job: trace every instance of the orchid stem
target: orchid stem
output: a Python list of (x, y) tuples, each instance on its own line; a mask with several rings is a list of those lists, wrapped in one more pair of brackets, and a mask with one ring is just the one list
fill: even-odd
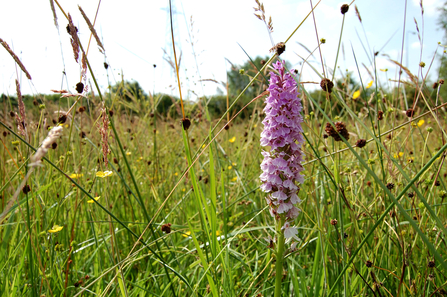
[(281, 290), (283, 271), (284, 248), (285, 240), (284, 232), (281, 229), (285, 222), (285, 217), (281, 216), (279, 220), (277, 220), (277, 224), (276, 228), (277, 234), (277, 240), (276, 263), (275, 265), (276, 269), (275, 292), (274, 296), (276, 297), (280, 297), (281, 295)]

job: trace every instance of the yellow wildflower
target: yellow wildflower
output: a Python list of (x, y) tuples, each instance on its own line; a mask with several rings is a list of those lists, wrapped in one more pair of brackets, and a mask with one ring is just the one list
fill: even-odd
[(49, 233), (55, 233), (60, 232), (63, 228), (63, 226), (55, 225), (51, 228), (53, 229), (48, 230)]
[(129, 150), (128, 152), (127, 150), (126, 155), (131, 155), (132, 154)]
[(178, 173), (176, 172), (173, 174), (176, 176), (178, 176)]
[(396, 159), (401, 157), (405, 154), (402, 152), (397, 153), (399, 154), (394, 154), (394, 158), (396, 158)]
[(236, 182), (238, 179), (238, 177), (233, 177), (231, 181), (234, 182)]
[(207, 146), (204, 144), (203, 143), (202, 148), (205, 148)]
[(421, 119), (417, 124), (420, 128), (425, 122), (425, 121)]
[[(93, 199), (90, 199), (86, 202), (89, 203), (94, 203)], [(95, 202), (96, 201), (100, 199), (100, 196), (96, 196), (98, 197), (94, 197)]]
[(231, 164), (229, 167), (228, 165), (228, 170), (231, 170), (232, 168)]
[(232, 166), (236, 166), (237, 164), (233, 162), (232, 165)]
[(357, 99), (360, 95), (361, 91), (360, 93), (360, 90), (356, 90), (358, 91), (355, 91), (353, 95), (353, 99)]
[(236, 139), (235, 135), (234, 137), (229, 140), (230, 143), (234, 143)]
[(74, 173), (69, 176), (71, 179), (75, 179), (83, 176), (83, 174), (78, 174)]
[(367, 89), (371, 87), (373, 85), (373, 81), (370, 81), (366, 87)]
[(386, 72), (389, 70), (387, 68), (383, 69), (379, 69), (381, 70), (379, 71)]
[(96, 176), (102, 178), (107, 177), (112, 175), (114, 173), (111, 171), (107, 171), (101, 172), (103, 171), (98, 171), (97, 173), (96, 171)]
[(189, 231), (187, 231), (181, 235), (184, 237), (187, 237), (191, 235), (191, 232)]

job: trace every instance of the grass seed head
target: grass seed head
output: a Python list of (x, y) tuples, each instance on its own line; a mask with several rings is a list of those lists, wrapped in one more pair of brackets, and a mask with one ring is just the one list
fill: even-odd
[(75, 61), (78, 62), (80, 49), (78, 35), (77, 36), (78, 29), (74, 26), (71, 15), (68, 12), (68, 19), (69, 23), (67, 26), (67, 31), (68, 33), (71, 37), (70, 41), (71, 43), (74, 55)]
[(343, 14), (343, 15), (348, 12), (349, 8), (349, 5), (347, 4), (343, 4), (341, 7), (341, 14)]

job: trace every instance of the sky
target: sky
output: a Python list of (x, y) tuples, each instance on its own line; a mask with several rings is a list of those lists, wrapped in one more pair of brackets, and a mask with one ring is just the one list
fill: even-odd
[[(444, 41), (444, 33), (438, 26), (441, 1), (433, 0), (423, 0), (424, 12), (422, 16), (419, 0), (358, 0), (353, 2), (344, 20), (339, 7), (346, 2), (335, 0), (321, 0), (314, 12), (293, 35), (286, 45), (286, 52), (280, 56), (301, 71), (301, 81), (320, 82), (318, 74), (323, 68), (318, 50), (303, 65), (302, 61), (309, 56), (306, 48), (312, 51), (316, 49), (320, 38), (324, 38), (327, 42), (321, 46), (321, 53), (327, 72), (332, 73), (335, 64), (341, 29), (343, 25), (342, 43), (337, 64), (336, 79), (350, 70), (356, 80), (367, 84), (371, 79), (366, 68), (373, 72), (372, 53), (379, 51), (375, 61), (377, 69), (389, 69), (385, 72), (378, 71), (382, 87), (393, 87), (388, 80), (396, 78), (397, 68), (388, 59), (401, 60), (414, 74), (425, 75), (429, 70), (429, 80), (436, 80), (439, 64), (434, 54), (441, 55), (444, 49), (437, 44)], [(172, 0), (174, 29), (177, 57), (181, 52), (180, 75), (183, 96), (191, 99), (226, 91), (223, 87), (230, 64), (241, 65), (250, 57), (269, 56), (272, 44), (265, 25), (254, 16), (255, 0)], [(146, 93), (160, 92), (178, 94), (177, 81), (170, 65), (166, 60), (173, 59), (171, 42), (168, 0), (146, 1), (131, 0), (127, 1), (105, 0), (100, 2), (95, 27), (104, 45), (105, 53), (99, 51), (95, 41), (91, 40), (88, 57), (102, 92), (106, 91), (108, 86), (124, 80), (138, 82)], [(4, 48), (0, 47), (0, 93), (15, 95), (15, 79), (19, 78), (23, 94), (51, 93), (50, 89), (65, 89), (75, 93), (75, 87), (80, 79), (80, 66), (75, 62), (66, 28), (68, 22), (59, 8), (55, 4), (58, 27), (55, 26), (50, 1), (20, 0), (22, 1), (0, 1), (0, 38), (7, 42), (21, 60), (32, 77), (30, 82)], [(286, 40), (304, 19), (311, 10), (311, 0), (260, 0), (264, 5), (267, 17), (271, 16), (273, 24), (272, 40), (276, 43)], [(93, 23), (99, 0), (58, 0), (62, 9), (71, 15), (85, 49), (89, 43), (90, 32), (78, 8), (79, 4)], [(356, 15), (353, 5), (357, 5), (362, 21)], [(421, 60), (426, 63), (425, 69), (418, 66)], [(305, 88), (315, 88), (317, 84), (306, 84)], [(109, 69), (104, 69), (104, 61), (110, 65)], [(406, 40), (402, 51), (402, 40), (404, 36)], [(318, 1), (312, 0), (312, 5), (316, 5)], [(92, 84), (91, 75), (87, 78)], [(419, 31), (417, 35), (416, 21)], [(429, 68), (434, 57), (433, 65)]]

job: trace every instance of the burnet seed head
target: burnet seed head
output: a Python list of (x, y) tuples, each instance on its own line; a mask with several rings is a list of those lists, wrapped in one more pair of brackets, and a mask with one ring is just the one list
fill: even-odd
[(286, 238), (296, 237), (297, 231), (290, 223), (299, 215), (300, 209), (295, 205), (302, 201), (297, 196), (299, 189), (297, 184), (303, 182), (303, 177), (300, 173), (304, 170), (302, 164), (303, 156), (301, 148), (304, 141), (301, 124), (303, 120), (301, 115), (302, 107), (296, 82), (292, 76), (294, 72), (286, 72), (283, 62), (278, 61), (273, 66), (278, 73), (270, 72), (270, 84), (268, 90), (270, 94), (266, 100), (264, 125), (264, 129), (261, 135), (261, 146), (270, 147), (270, 151), (263, 151), (264, 160), (261, 164), (262, 173), (260, 177), (262, 184), (261, 189), (267, 193), (266, 200), (270, 207), (270, 214), (277, 219), (281, 216), (285, 216), (285, 223), (282, 229)]

